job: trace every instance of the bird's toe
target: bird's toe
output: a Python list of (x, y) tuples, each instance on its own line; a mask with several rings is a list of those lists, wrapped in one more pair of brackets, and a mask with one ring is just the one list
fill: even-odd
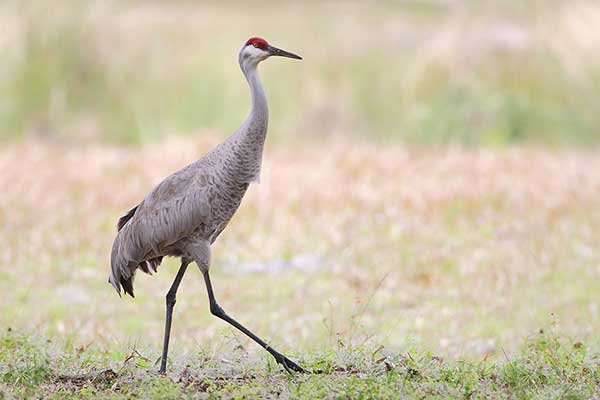
[(305, 370), (297, 364), (288, 358), (280, 354), (277, 356), (275, 356), (277, 363), (281, 364), (282, 366), (288, 373), (293, 375), (293, 372), (304, 373), (308, 372)]

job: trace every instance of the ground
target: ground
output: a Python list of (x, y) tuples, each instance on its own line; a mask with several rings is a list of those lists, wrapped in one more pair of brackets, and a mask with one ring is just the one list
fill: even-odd
[(200, 272), (192, 268), (182, 284), (175, 309), (172, 347), (167, 378), (156, 376), (164, 319), (164, 296), (176, 272), (177, 260), (166, 261), (155, 276), (137, 275), (136, 298), (119, 298), (107, 281), (109, 253), (117, 218), (142, 198), (161, 178), (209, 150), (220, 139), (199, 133), (200, 140), (167, 139), (138, 149), (95, 144), (71, 144), (33, 139), (5, 145), (0, 151), (1, 215), (0, 324), (3, 328), (0, 373), (4, 397), (133, 397), (334, 397), (521, 397), (588, 398), (599, 391), (600, 258), (596, 248), (600, 240), (600, 159), (594, 151), (580, 150), (429, 148), (375, 145), (356, 141), (335, 140), (301, 145), (267, 145), (261, 183), (252, 186), (237, 215), (214, 246), (212, 272), (217, 297), (225, 310), (315, 374), (287, 376), (260, 348), (210, 314)]
[(516, 359), (506, 357), (500, 362), (486, 359), (448, 360), (426, 353), (394, 354), (379, 348), (373, 350), (353, 349), (341, 344), (328, 353), (301, 357), (301, 362), (311, 372), (304, 374), (287, 375), (268, 358), (250, 360), (241, 349), (226, 357), (200, 353), (190, 358), (185, 366), (160, 377), (154, 363), (134, 347), (124, 354), (115, 349), (108, 350), (95, 347), (76, 347), (62, 340), (41, 342), (14, 332), (3, 334), (1, 345), (3, 366), (1, 370), (0, 397), (5, 398), (33, 397), (61, 399), (78, 398), (102, 399), (149, 398), (160, 399), (253, 398), (333, 399), (432, 398), (529, 398), (582, 399), (598, 396), (600, 384), (599, 354), (592, 354), (585, 344), (566, 340), (541, 332), (529, 338)]
[[(600, 2), (594, 0), (330, 2), (239, 2), (53, 0), (51, 13), (45, 1), (3, 0), (0, 11), (0, 398), (421, 398), (599, 398), (600, 325), (600, 112)], [(259, 68), (270, 103), (269, 133), (260, 185), (252, 185), (238, 213), (214, 245), (211, 275), (217, 298), (226, 311), (314, 374), (288, 376), (258, 346), (210, 314), (203, 280), (196, 267), (189, 268), (177, 296), (167, 377), (157, 377), (155, 361), (161, 352), (166, 294), (178, 267), (176, 259), (165, 260), (154, 276), (139, 275), (135, 282), (136, 298), (119, 298), (107, 281), (110, 250), (118, 219), (164, 177), (198, 158), (239, 126), (250, 108), (248, 89), (237, 63), (237, 50), (251, 36), (264, 36), (274, 45), (304, 56), (304, 61), (270, 59)]]

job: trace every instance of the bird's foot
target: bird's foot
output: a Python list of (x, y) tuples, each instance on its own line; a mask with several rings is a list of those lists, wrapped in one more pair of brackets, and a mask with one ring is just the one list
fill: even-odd
[(290, 374), (293, 375), (293, 372), (306, 373), (307, 371), (305, 370), (297, 364), (288, 358), (279, 353), (276, 352), (272, 353), (277, 363), (282, 365), (285, 370)]
[(160, 357), (155, 361), (154, 365), (156, 366), (160, 361), (161, 365), (160, 368), (158, 372), (159, 375), (165, 375), (166, 373), (166, 362), (162, 362), (162, 356), (158, 356)]

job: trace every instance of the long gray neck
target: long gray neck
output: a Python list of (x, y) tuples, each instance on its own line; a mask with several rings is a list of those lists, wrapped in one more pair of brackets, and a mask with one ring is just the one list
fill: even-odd
[(240, 59), (240, 66), (247, 80), (251, 91), (252, 101), (252, 108), (250, 113), (242, 125), (223, 145), (228, 148), (226, 157), (229, 159), (230, 171), (235, 180), (245, 183), (256, 182), (260, 181), (260, 175), (263, 149), (267, 131), (268, 119), (268, 108), (266, 96), (259, 77), (256, 64), (244, 64)]
[(264, 132), (249, 132), (254, 134), (258, 133), (262, 133), (263, 136), (266, 135), (266, 130), (268, 122), (268, 108), (267, 99), (258, 73), (256, 64), (247, 65), (241, 64), (242, 70), (246, 78), (251, 91), (252, 101), (252, 109), (250, 114), (244, 124), (249, 126), (258, 125), (257, 127), (264, 127)]

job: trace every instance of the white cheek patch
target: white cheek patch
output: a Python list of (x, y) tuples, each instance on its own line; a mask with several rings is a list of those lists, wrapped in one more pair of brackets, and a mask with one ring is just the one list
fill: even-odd
[(267, 58), (269, 54), (268, 52), (250, 45), (244, 47), (243, 56), (245, 59), (247, 55), (249, 58), (261, 60)]

